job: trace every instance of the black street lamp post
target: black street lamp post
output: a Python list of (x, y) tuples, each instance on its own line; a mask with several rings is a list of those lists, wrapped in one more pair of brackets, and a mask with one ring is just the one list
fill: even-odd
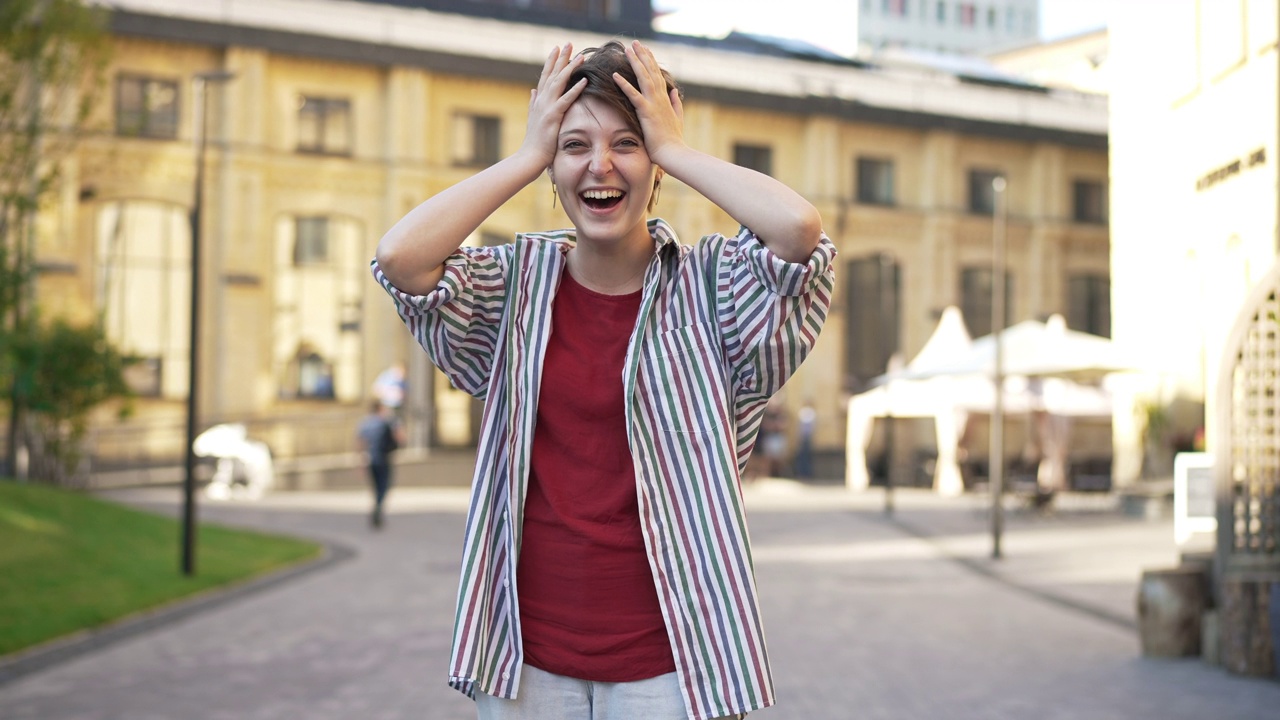
[(183, 493), (183, 507), (181, 568), (184, 575), (191, 576), (195, 574), (195, 468), (196, 462), (194, 446), (198, 422), (200, 310), (201, 245), (203, 210), (203, 193), (207, 122), (207, 88), (210, 83), (225, 82), (234, 78), (234, 73), (219, 70), (195, 74), (194, 80), (194, 110), (196, 166), (193, 203), (190, 215), (191, 249), (189, 367), (189, 386), (187, 404)]

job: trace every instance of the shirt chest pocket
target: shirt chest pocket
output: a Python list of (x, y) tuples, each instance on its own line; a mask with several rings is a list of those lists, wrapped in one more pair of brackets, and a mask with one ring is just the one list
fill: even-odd
[(645, 401), (657, 425), (664, 431), (682, 433), (705, 433), (726, 424), (729, 410), (727, 401), (726, 376), (717, 339), (709, 326), (699, 323), (676, 328), (656, 336), (646, 352), (640, 383)]

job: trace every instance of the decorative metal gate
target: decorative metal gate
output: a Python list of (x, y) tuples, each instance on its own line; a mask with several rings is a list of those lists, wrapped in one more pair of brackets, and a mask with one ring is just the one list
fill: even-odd
[(1250, 675), (1275, 676), (1280, 652), (1280, 263), (1276, 264), (1249, 297), (1230, 334), (1216, 391), (1217, 436), (1221, 441), (1215, 444), (1218, 529), (1215, 571), (1215, 593), (1219, 606), (1222, 662), (1230, 671)]

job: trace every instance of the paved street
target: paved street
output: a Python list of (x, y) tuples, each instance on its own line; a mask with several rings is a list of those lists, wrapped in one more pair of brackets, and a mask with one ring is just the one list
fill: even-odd
[[(1273, 719), (1280, 704), (1280, 682), (1237, 678), (1197, 660), (1141, 659), (1134, 623), (1134, 593), (1141, 568), (1170, 566), (1176, 561), (1170, 522), (1122, 518), (1106, 498), (1066, 498), (1057, 514), (1043, 516), (1010, 507), (1002, 561), (991, 561), (986, 501), (899, 491), (894, 520), (884, 518), (880, 493), (849, 495), (839, 488), (808, 488), (770, 480), (749, 489), (750, 521), (779, 704), (754, 715), (764, 720), (815, 718), (991, 720), (1005, 719)], [(367, 528), (364, 493), (277, 493), (258, 503), (204, 504), (203, 519), (319, 538), (352, 554), (347, 558), (254, 592), (235, 594), (200, 611), (0, 684), (0, 718), (7, 720), (186, 720), (473, 719), (473, 703), (446, 687), (445, 680), (465, 499), (458, 489), (404, 488), (393, 491), (388, 528), (378, 533)], [(175, 490), (137, 490), (112, 493), (120, 501), (173, 511), (178, 506)]]

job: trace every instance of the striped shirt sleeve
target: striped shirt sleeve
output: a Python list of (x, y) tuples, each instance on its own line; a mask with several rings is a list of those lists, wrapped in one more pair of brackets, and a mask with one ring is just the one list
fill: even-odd
[(454, 387), (481, 399), (485, 397), (492, 372), (506, 292), (506, 280), (512, 245), (492, 247), (462, 247), (445, 260), (445, 272), (436, 289), (424, 295), (410, 295), (393, 286), (383, 273), (376, 260), (372, 264), (373, 275), (393, 299), (397, 312), (415, 339), (426, 351), (434, 364), (449, 378)]
[(748, 228), (742, 228), (736, 237), (726, 239), (721, 247), (717, 273), (717, 315), (737, 397), (742, 401), (766, 399), (779, 390), (812, 350), (830, 307), (834, 282), (835, 247), (824, 233), (807, 263), (790, 263), (775, 255)]

